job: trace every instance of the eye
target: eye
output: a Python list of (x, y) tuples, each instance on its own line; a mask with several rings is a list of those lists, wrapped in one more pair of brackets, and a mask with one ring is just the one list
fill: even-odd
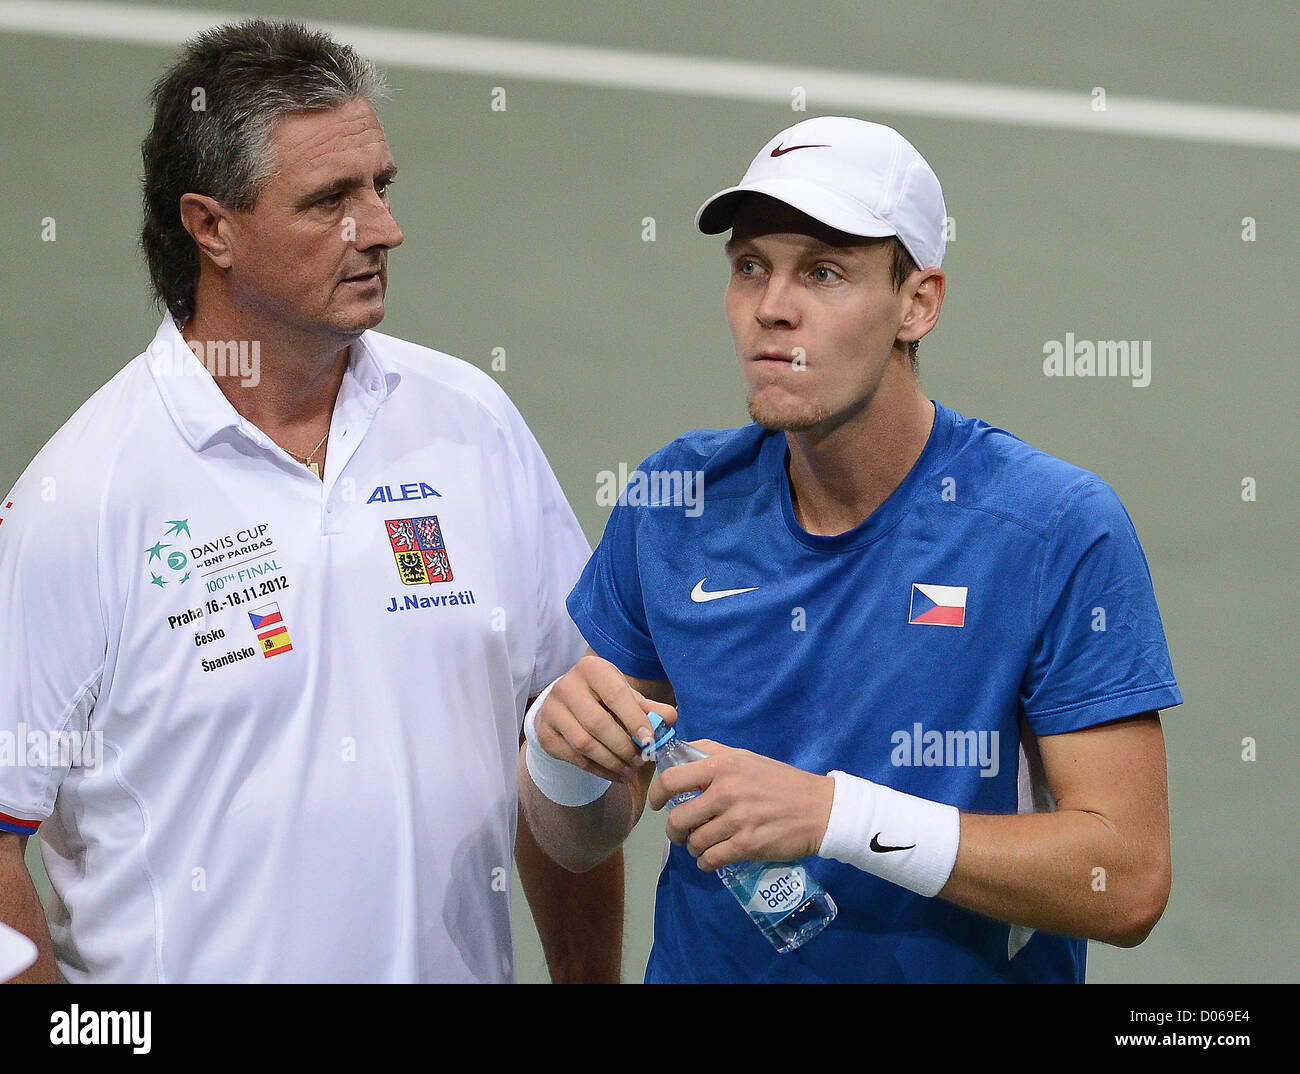
[(341, 203), (342, 197), (342, 193), (335, 193), (326, 196), (318, 200), (316, 204), (320, 207), (328, 209), (336, 207)]
[(844, 279), (838, 271), (828, 266), (822, 265), (818, 265), (813, 271), (814, 278), (820, 283), (832, 283)]
[(378, 194), (382, 197), (387, 197), (390, 189), (396, 182), (395, 178), (394, 179), (381, 180), (377, 182), (375, 188)]
[(750, 276), (755, 275), (760, 268), (752, 258), (742, 257), (736, 261), (736, 270), (738, 274), (745, 276)]

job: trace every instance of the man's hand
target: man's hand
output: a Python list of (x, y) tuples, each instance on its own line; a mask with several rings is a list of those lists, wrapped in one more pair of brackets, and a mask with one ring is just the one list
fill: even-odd
[(638, 743), (649, 743), (650, 723), (645, 714), (654, 710), (670, 725), (676, 721), (676, 710), (672, 705), (651, 701), (631, 686), (615, 665), (593, 654), (587, 654), (556, 684), (535, 717), (537, 740), (550, 755), (609, 781), (628, 783), (647, 759)]
[(670, 810), (666, 833), (673, 844), (685, 844), (702, 870), (713, 871), (727, 864), (742, 861), (793, 861), (817, 853), (827, 829), (834, 793), (833, 780), (745, 750), (726, 747), (710, 740), (700, 740), (690, 744), (710, 755), (706, 759), (663, 770), (651, 785), (648, 798), (653, 809), (661, 809), (674, 795), (701, 789), (701, 795)]

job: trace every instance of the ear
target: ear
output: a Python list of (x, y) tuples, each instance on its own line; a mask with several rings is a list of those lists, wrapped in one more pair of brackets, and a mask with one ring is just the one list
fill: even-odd
[(229, 213), (221, 204), (211, 197), (187, 192), (180, 198), (179, 209), (182, 224), (195, 241), (202, 253), (221, 269), (229, 269), (233, 262), (229, 239)]
[(946, 278), (941, 269), (934, 267), (914, 273), (904, 285), (904, 290), (912, 293), (904, 318), (897, 332), (897, 340), (903, 343), (918, 341), (932, 330), (938, 319), (945, 293)]

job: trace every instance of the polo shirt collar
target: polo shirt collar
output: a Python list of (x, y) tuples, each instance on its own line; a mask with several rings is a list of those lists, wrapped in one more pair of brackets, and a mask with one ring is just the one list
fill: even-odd
[[(211, 374), (186, 343), (178, 325), (170, 314), (166, 313), (152, 342), (141, 357), (147, 366), (165, 406), (181, 433), (196, 451), (203, 450), (225, 430), (236, 429), (260, 443), (265, 437), (235, 409), (217, 385)], [(356, 394), (367, 399), (376, 408), (387, 400), (402, 378), (385, 360), (378, 342), (371, 332), (366, 332), (350, 346), (348, 366), (340, 392), (340, 399)]]

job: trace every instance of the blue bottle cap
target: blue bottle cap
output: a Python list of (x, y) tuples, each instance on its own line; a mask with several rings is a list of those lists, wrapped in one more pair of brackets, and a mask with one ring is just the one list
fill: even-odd
[(647, 715), (650, 722), (654, 737), (651, 745), (655, 750), (674, 738), (676, 733), (673, 727), (667, 726), (659, 714), (652, 712)]

